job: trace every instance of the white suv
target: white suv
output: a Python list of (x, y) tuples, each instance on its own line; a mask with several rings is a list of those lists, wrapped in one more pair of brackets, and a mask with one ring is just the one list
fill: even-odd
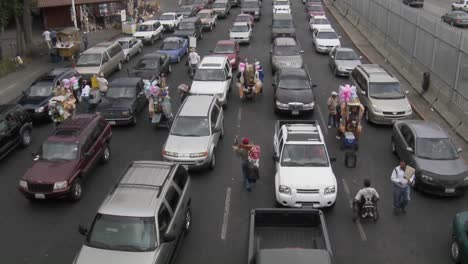
[[(275, 185), (276, 201), (280, 206), (297, 207), (310, 206), (316, 208), (330, 207), (334, 206), (337, 195), (337, 182), (330, 163), (328, 153), (320, 127), (316, 121), (304, 120), (298, 120), (290, 121), (278, 120), (275, 127), (274, 142), (274, 155), (276, 171), (275, 178)], [(333, 162), (336, 158), (330, 158)]]
[(163, 13), (158, 19), (159, 23), (160, 22), (163, 27), (164, 31), (174, 31), (178, 26), (183, 17), (182, 15), (179, 15), (173, 12), (166, 12), (168, 13)]
[(159, 21), (155, 20), (149, 20), (144, 22), (139, 25), (137, 30), (133, 35), (134, 38), (142, 40), (144, 42), (154, 44), (155, 40), (160, 38), (161, 40), (162, 36), (163, 27)]
[(201, 95), (212, 95), (216, 96), (219, 103), (224, 106), (227, 105), (227, 92), (230, 90), (232, 78), (232, 69), (228, 57), (224, 56), (215, 56), (205, 56), (200, 63), (196, 71), (190, 90), (190, 94)]

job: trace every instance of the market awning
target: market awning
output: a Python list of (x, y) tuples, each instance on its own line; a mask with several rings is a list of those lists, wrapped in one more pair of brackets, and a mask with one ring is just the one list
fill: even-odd
[[(71, 5), (72, 0), (37, 0), (37, 2), (38, 8), (53, 7), (63, 6), (67, 6)], [(121, 0), (75, 0), (75, 5), (87, 4), (98, 3), (119, 2), (121, 2)]]

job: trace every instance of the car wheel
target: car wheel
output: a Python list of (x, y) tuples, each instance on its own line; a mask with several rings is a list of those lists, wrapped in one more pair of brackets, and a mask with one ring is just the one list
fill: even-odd
[(72, 184), (70, 194), (70, 199), (75, 202), (80, 200), (82, 197), (83, 192), (80, 178), (76, 178), (74, 182)]
[(122, 62), (119, 62), (117, 68), (118, 71), (121, 71), (122, 69)]
[(212, 170), (215, 168), (216, 162), (215, 153), (215, 149), (213, 149), (211, 160), (210, 159), (209, 169)]
[(110, 148), (109, 144), (105, 143), (107, 144), (105, 145), (101, 159), (101, 163), (105, 164), (106, 163), (110, 160), (111, 154)]
[(31, 131), (28, 129), (26, 129), (22, 132), (21, 137), (21, 145), (24, 147), (26, 147), (30, 145), (32, 140), (31, 135)]
[(189, 207), (186, 212), (185, 215), (185, 219), (184, 230), (185, 234), (187, 234), (189, 233), (191, 229), (192, 223), (191, 208)]
[(365, 118), (368, 123), (372, 123), (371, 122), (369, 115), (369, 110), (367, 109), (365, 109)]
[(142, 50), (142, 47), (139, 47), (138, 50), (138, 54), (141, 54)]
[(129, 62), (130, 60), (130, 55), (127, 55), (125, 60), (127, 61), (125, 62)]
[(136, 115), (134, 115), (131, 123), (132, 126), (136, 126), (137, 122), (137, 118)]
[(459, 247), (457, 242), (454, 236), (452, 237), (451, 248), (451, 254), (452, 260), (456, 263), (460, 263), (460, 258)]

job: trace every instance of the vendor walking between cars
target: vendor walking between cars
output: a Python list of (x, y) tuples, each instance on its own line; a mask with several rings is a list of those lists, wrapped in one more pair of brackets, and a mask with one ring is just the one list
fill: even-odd
[(250, 179), (249, 170), (249, 152), (252, 147), (252, 145), (250, 145), (250, 141), (249, 138), (245, 138), (245, 136), (242, 140), (240, 145), (238, 142), (237, 137), (236, 138), (233, 147), (234, 150), (241, 160), (241, 168), (245, 185), (246, 190), (250, 192), (251, 190), (251, 186), (254, 181)]
[(399, 165), (393, 171), (391, 176), (391, 180), (394, 184), (394, 193), (393, 201), (394, 213), (395, 215), (400, 213), (406, 213), (406, 208), (410, 199), (410, 186), (414, 185), (414, 175), (415, 169), (409, 166), (407, 166), (405, 161), (401, 160)]
[(339, 104), (337, 96), (338, 95), (337, 92), (333, 91), (332, 91), (330, 96), (327, 101), (328, 111), (328, 128), (334, 127), (338, 127), (337, 118), (336, 119), (337, 111), (337, 107)]

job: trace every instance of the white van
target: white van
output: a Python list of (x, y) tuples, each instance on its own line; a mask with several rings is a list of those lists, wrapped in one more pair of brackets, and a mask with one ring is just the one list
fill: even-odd
[(83, 52), (80, 56), (78, 60), (76, 65), (76, 69), (80, 74), (86, 78), (91, 76), (95, 74), (97, 75), (102, 73), (106, 76), (110, 75), (116, 68), (119, 72), (122, 68), (122, 64), (125, 59), (124, 51), (123, 50), (119, 43), (101, 43)]

